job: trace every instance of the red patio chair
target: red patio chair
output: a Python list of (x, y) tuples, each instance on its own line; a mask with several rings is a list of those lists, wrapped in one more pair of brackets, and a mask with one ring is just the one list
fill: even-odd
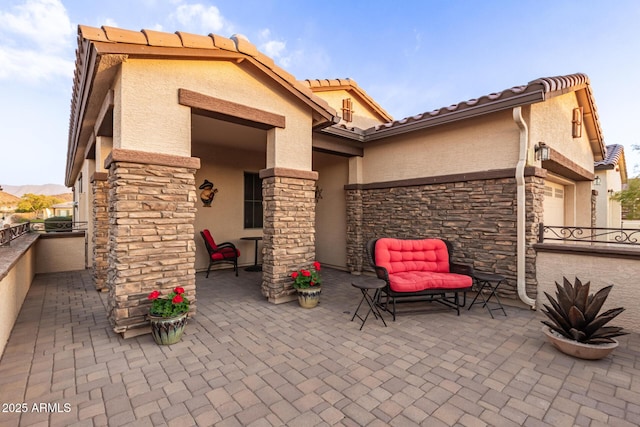
[(200, 232), (202, 236), (209, 255), (209, 264), (206, 275), (207, 279), (212, 265), (220, 263), (228, 263), (233, 264), (236, 275), (238, 277), (238, 269), (237, 262), (240, 252), (233, 243), (227, 242), (216, 244), (209, 230), (205, 229)]

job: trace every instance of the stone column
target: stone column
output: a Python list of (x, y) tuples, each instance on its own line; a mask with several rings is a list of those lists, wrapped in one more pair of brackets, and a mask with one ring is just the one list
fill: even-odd
[(296, 298), (295, 291), (292, 286), (290, 273), (302, 267), (309, 267), (315, 259), (315, 186), (318, 176), (317, 172), (280, 168), (263, 169), (260, 173), (263, 187), (263, 209), (264, 213), (263, 236), (263, 272), (262, 293), (273, 303), (287, 302)]
[(537, 253), (534, 246), (538, 241), (539, 224), (543, 222), (544, 204), (544, 186), (546, 174), (544, 170), (536, 169), (532, 169), (531, 174), (525, 177), (526, 211), (526, 275), (525, 275), (527, 295), (535, 299), (537, 294), (537, 287), (536, 261)]
[(190, 316), (196, 311), (194, 222), (196, 209), (195, 171), (200, 167), (200, 159), (119, 149), (114, 149), (105, 162), (109, 170), (109, 228), (108, 257), (109, 319), (115, 331), (127, 337), (149, 332), (146, 316), (149, 308), (148, 295), (154, 289), (167, 293), (176, 286), (182, 286), (191, 304)]
[(367, 256), (364, 254), (363, 225), (362, 190), (356, 185), (347, 185), (346, 190), (347, 231), (347, 267), (351, 273), (361, 273), (363, 269), (363, 257)]
[(109, 188), (107, 179), (108, 173), (95, 172), (91, 180), (93, 199), (93, 205), (92, 209), (93, 213), (91, 220), (93, 221), (93, 233), (92, 237), (93, 243), (93, 257), (92, 255), (93, 278), (94, 284), (97, 290), (103, 291), (107, 290), (108, 250), (108, 230), (109, 226), (108, 203), (108, 194)]

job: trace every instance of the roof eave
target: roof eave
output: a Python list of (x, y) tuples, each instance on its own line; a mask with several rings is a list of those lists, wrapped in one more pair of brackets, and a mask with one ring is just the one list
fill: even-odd
[(438, 114), (433, 117), (412, 121), (387, 128), (377, 129), (376, 127), (370, 128), (364, 131), (364, 136), (367, 142), (403, 134), (414, 131), (481, 116), (492, 113), (520, 106), (531, 104), (545, 100), (545, 93), (541, 90), (536, 90), (485, 103), (444, 114)]

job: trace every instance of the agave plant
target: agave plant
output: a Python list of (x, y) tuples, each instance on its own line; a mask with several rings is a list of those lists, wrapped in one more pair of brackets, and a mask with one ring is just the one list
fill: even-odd
[(575, 278), (575, 286), (570, 283), (567, 278), (563, 277), (564, 287), (556, 283), (557, 290), (555, 299), (546, 292), (545, 293), (552, 306), (545, 305), (542, 311), (552, 322), (543, 319), (542, 323), (568, 339), (590, 344), (600, 344), (616, 342), (611, 338), (628, 334), (619, 327), (603, 326), (625, 310), (621, 307), (612, 309), (598, 315), (613, 285), (605, 287), (594, 294), (589, 294), (590, 281), (583, 285), (579, 279)]

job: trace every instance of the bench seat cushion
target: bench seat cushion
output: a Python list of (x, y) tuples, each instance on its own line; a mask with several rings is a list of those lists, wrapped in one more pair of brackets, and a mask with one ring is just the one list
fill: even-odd
[(389, 282), (391, 290), (395, 292), (416, 292), (433, 289), (449, 289), (453, 290), (457, 289), (468, 288), (472, 286), (472, 277), (453, 273), (446, 273), (419, 271), (406, 271), (392, 274), (389, 274)]
[(449, 257), (446, 245), (441, 239), (430, 239), (408, 240), (389, 238), (381, 238), (376, 242), (375, 255), (375, 259), (376, 265), (386, 268), (389, 274), (422, 271), (428, 272), (449, 273)]

